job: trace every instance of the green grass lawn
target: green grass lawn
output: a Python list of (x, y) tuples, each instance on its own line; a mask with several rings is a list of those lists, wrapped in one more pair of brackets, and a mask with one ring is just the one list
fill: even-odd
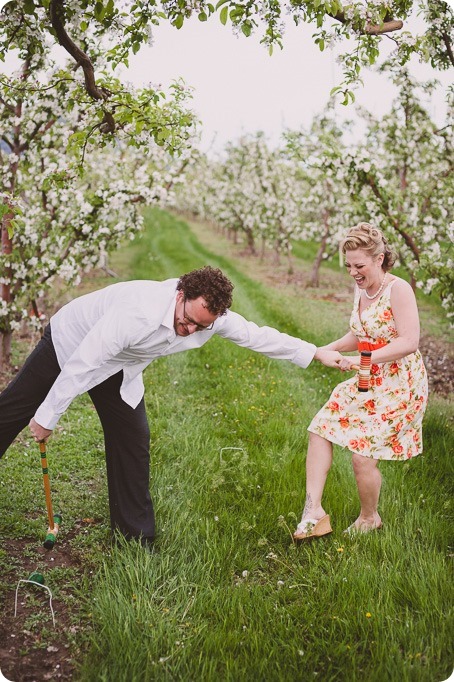
[[(452, 577), (450, 573), (452, 409), (447, 401), (432, 396), (424, 424), (425, 454), (408, 463), (382, 462), (383, 485), (381, 506), (384, 528), (380, 533), (349, 539), (341, 533), (358, 514), (359, 505), (348, 453), (337, 449), (325, 493), (325, 505), (331, 516), (335, 533), (318, 541), (296, 547), (290, 538), (304, 503), (304, 468), (308, 423), (338, 380), (338, 373), (315, 363), (304, 371), (289, 363), (273, 361), (217, 337), (201, 349), (157, 360), (145, 373), (146, 399), (152, 434), (150, 486), (157, 513), (158, 539), (151, 555), (135, 544), (110, 545), (105, 474), (101, 429), (87, 397), (76, 400), (61, 421), (48, 447), (54, 501), (64, 512), (64, 522), (55, 555), (67, 544), (79, 562), (71, 569), (56, 566), (46, 574), (59, 602), (58, 614), (72, 634), (66, 638), (74, 661), (72, 679), (84, 682), (134, 682), (156, 680), (249, 682), (253, 681), (442, 681), (451, 675), (453, 664)], [(147, 231), (118, 256), (122, 278), (165, 279), (206, 264), (221, 267), (235, 283), (234, 309), (260, 324), (267, 324), (319, 344), (344, 333), (350, 305), (314, 297), (292, 287), (271, 287), (246, 262), (235, 257), (220, 239), (158, 210), (147, 211)], [(46, 523), (36, 447), (25, 432), (1, 463), (0, 527), (5, 543), (0, 553), (3, 599), (21, 576), (22, 558), (8, 552), (8, 543), (21, 542), (39, 569), (50, 566), (34, 548), (40, 546)], [(43, 657), (54, 635), (50, 622), (28, 616), (27, 631), (39, 633)]]

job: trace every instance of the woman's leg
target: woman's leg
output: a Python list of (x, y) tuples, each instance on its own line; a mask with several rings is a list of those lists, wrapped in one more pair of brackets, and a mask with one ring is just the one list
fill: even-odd
[(327, 476), (332, 463), (333, 453), (332, 443), (316, 434), (310, 432), (309, 437), (309, 443), (306, 462), (306, 498), (305, 505), (302, 517), (303, 522), (309, 518), (317, 520), (323, 517), (326, 513), (323, 508), (322, 503), (322, 497)]
[(381, 475), (377, 465), (379, 461), (354, 453), (353, 452), (352, 457), (353, 468), (356, 479), (361, 506), (360, 515), (353, 525), (359, 530), (365, 530), (380, 527), (381, 523), (381, 518), (377, 512), (381, 486)]

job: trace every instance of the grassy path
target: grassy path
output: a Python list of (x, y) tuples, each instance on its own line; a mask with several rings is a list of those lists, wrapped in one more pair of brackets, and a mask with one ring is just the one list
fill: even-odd
[[(53, 448), (61, 450), (54, 478), (58, 496), (65, 501), (68, 534), (83, 515), (103, 520), (72, 536), (73, 547), (98, 569), (93, 576), (86, 576), (80, 590), (61, 589), (62, 602), (70, 612), (72, 596), (82, 601), (74, 644), (83, 651), (75, 678), (84, 682), (130, 682), (156, 680), (249, 682), (259, 680), (293, 682), (297, 680), (400, 681), (411, 680), (433, 682), (446, 679), (452, 671), (452, 583), (449, 578), (449, 447), (452, 443), (448, 406), (443, 400), (433, 404), (425, 421), (425, 455), (410, 463), (383, 463), (382, 510), (386, 528), (379, 534), (347, 540), (341, 532), (358, 514), (357, 495), (347, 453), (338, 450), (326, 490), (326, 503), (334, 523), (334, 535), (296, 548), (289, 537), (302, 508), (307, 424), (338, 379), (337, 373), (315, 365), (303, 371), (288, 363), (272, 361), (218, 338), (201, 349), (158, 360), (146, 371), (146, 397), (152, 433), (151, 489), (156, 509), (159, 535), (153, 555), (131, 544), (111, 549), (108, 540), (105, 481), (99, 427), (88, 400), (76, 401), (56, 434)], [(253, 320), (319, 343), (335, 328), (343, 331), (343, 313), (336, 313), (329, 302), (318, 301), (314, 327), (314, 304), (259, 283), (221, 249), (204, 247), (183, 222), (153, 210), (147, 215), (151, 227), (130, 250), (130, 278), (166, 279), (207, 263), (221, 267), (235, 282), (235, 309)], [(23, 455), (24, 443), (16, 445), (4, 466), (9, 495), (0, 497), (2, 515), (11, 513), (11, 496), (15, 511), (9, 537), (24, 534), (23, 517), (27, 515), (26, 534), (38, 537), (41, 522), (29, 510), (37, 507), (36, 474), (27, 473), (18, 485), (18, 458)], [(62, 584), (64, 575), (55, 571), (55, 585)]]

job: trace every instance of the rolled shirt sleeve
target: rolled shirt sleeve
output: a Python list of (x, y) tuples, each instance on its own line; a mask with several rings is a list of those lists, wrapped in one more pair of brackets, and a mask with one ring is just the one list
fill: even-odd
[(239, 345), (263, 354), (274, 359), (287, 360), (303, 368), (307, 367), (314, 357), (317, 347), (313, 344), (289, 335), (267, 326), (260, 327), (253, 322), (247, 320), (236, 312), (228, 311), (226, 315), (219, 318), (214, 329), (218, 335), (230, 340)]

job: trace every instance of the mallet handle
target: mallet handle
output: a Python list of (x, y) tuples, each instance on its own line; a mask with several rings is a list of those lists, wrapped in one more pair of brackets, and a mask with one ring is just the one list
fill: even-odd
[(51, 494), (49, 477), (48, 472), (47, 454), (45, 441), (40, 441), (39, 445), (41, 456), (41, 464), (43, 476), (43, 480), (46, 502), (49, 524), (49, 529), (52, 531), (54, 528), (54, 518), (52, 506)]
[(369, 386), (371, 367), (371, 357), (372, 353), (369, 351), (360, 351), (360, 365), (358, 377), (358, 391), (362, 392), (366, 392), (369, 390)]

